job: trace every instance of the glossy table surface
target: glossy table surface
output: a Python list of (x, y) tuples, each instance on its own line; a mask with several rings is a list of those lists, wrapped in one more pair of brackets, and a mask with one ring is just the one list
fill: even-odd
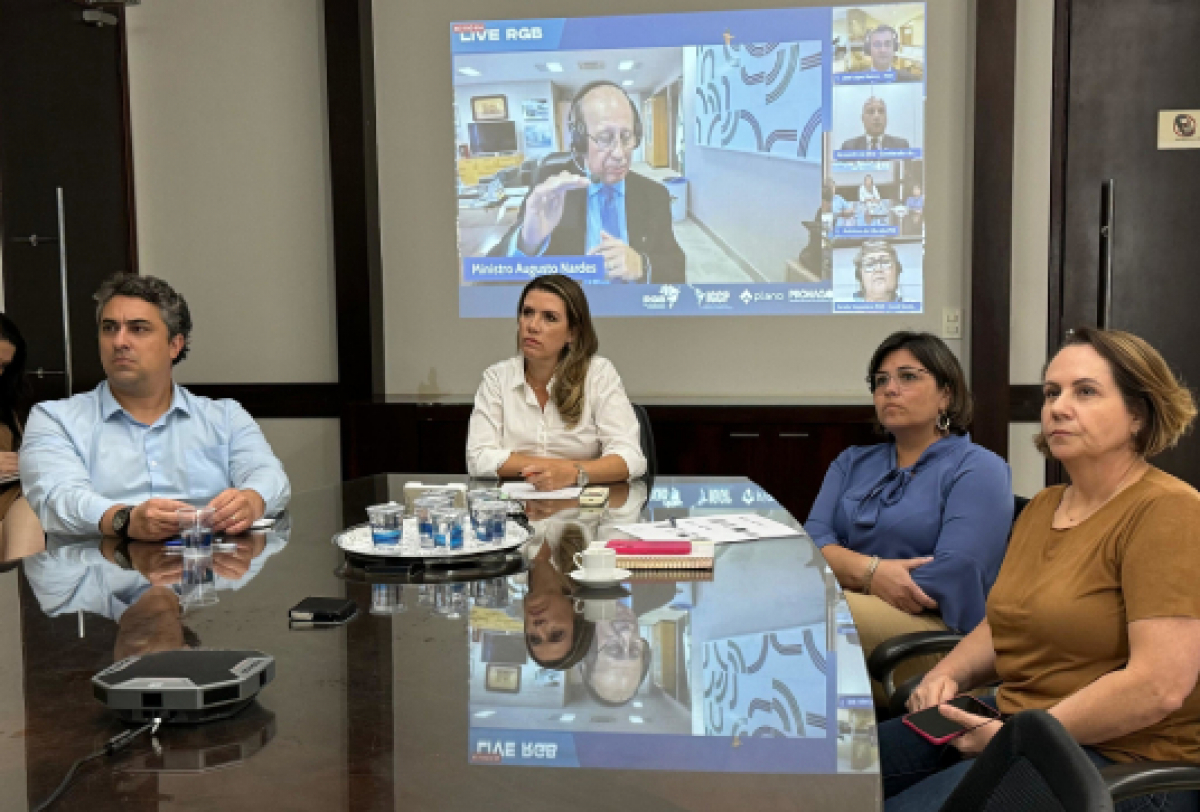
[[(275, 529), (214, 552), (205, 606), (181, 585), (183, 557), (158, 545), (131, 545), (133, 572), (108, 561), (112, 541), (59, 539), (6, 575), (0, 600), (8, 611), (0, 718), (0, 809), (28, 808), (50, 795), (72, 763), (127, 727), (92, 696), (91, 675), (129, 655), (183, 647), (258, 649), (276, 658), (276, 677), (249, 707), (231, 719), (192, 726), (167, 725), (115, 756), (87, 763), (53, 809), (540, 810), (877, 810), (881, 803), (873, 714), (863, 658), (844, 599), (822, 557), (796, 522), (761, 489), (745, 479), (660, 478), (650, 491), (641, 483), (615, 488), (604, 511), (583, 511), (573, 502), (528, 504), (534, 537), (522, 554), (499, 555), (472, 566), (375, 569), (347, 558), (330, 540), (339, 529), (365, 521), (364, 506), (402, 497), (404, 482), (449, 483), (463, 478), (391, 474), (298, 494)], [(553, 558), (576, 542), (621, 537), (615, 525), (645, 519), (756, 512), (796, 528), (792, 537), (721, 545), (710, 576), (676, 575), (600, 591), (570, 591)], [(329, 629), (290, 629), (287, 609), (308, 596), (351, 597), (361, 610), (348, 625)], [(574, 659), (559, 656), (579, 642)]]

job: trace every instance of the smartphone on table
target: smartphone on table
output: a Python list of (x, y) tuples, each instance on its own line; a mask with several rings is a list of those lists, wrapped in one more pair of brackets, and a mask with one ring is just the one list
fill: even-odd
[[(936, 705), (904, 716), (903, 723), (934, 745), (942, 745), (967, 732), (969, 728), (942, 715)], [(962, 695), (944, 703), (981, 717), (1000, 720), (997, 710), (969, 695)]]

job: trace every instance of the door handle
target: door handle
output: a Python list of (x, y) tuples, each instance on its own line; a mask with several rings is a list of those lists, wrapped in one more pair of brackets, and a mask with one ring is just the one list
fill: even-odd
[(1113, 255), (1115, 235), (1115, 179), (1110, 178), (1102, 183), (1101, 192), (1100, 233), (1097, 308), (1097, 326), (1103, 329), (1109, 329), (1111, 322), (1111, 312), (1113, 277)]
[(741, 439), (756, 439), (760, 436), (759, 433), (739, 433), (731, 432), (729, 436), (732, 438)]
[(56, 194), (58, 225), (58, 235), (57, 242), (59, 249), (60, 280), (62, 292), (62, 315), (64, 346), (65, 393), (68, 398), (73, 394), (72, 346), (71, 341), (68, 278), (68, 265), (67, 260), (64, 191), (62, 187), (57, 187)]
[(58, 242), (57, 238), (53, 237), (41, 237), (35, 233), (25, 237), (12, 237), (9, 242), (27, 244), (33, 247), (37, 247), (43, 244), (53, 244)]

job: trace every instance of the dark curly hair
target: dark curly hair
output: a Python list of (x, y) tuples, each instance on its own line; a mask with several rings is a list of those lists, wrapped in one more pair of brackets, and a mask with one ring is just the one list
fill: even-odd
[(168, 330), (168, 341), (173, 340), (176, 335), (184, 336), (184, 346), (172, 363), (177, 364), (184, 360), (190, 349), (190, 338), (193, 324), (187, 302), (166, 282), (156, 277), (120, 272), (105, 280), (93, 297), (97, 302), (96, 318), (99, 325), (103, 309), (113, 297), (122, 296), (141, 299), (157, 307)]

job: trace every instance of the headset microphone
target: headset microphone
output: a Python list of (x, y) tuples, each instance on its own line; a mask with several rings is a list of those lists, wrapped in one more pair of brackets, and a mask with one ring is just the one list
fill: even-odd
[(604, 182), (604, 178), (602, 174), (590, 170), (583, 166), (580, 162), (578, 154), (572, 154), (572, 162), (584, 177), (585, 175), (592, 184), (600, 184)]
[(604, 174), (591, 171), (582, 164), (581, 157), (587, 154), (589, 137), (580, 106), (584, 97), (594, 90), (601, 87), (612, 87), (624, 95), (632, 111), (634, 134), (638, 146), (642, 142), (643, 128), (640, 114), (636, 105), (625, 90), (615, 83), (607, 80), (599, 80), (590, 83), (581, 88), (572, 100), (568, 117), (567, 127), (570, 138), (570, 149), (573, 163), (583, 176), (587, 177), (592, 184), (604, 183)]

